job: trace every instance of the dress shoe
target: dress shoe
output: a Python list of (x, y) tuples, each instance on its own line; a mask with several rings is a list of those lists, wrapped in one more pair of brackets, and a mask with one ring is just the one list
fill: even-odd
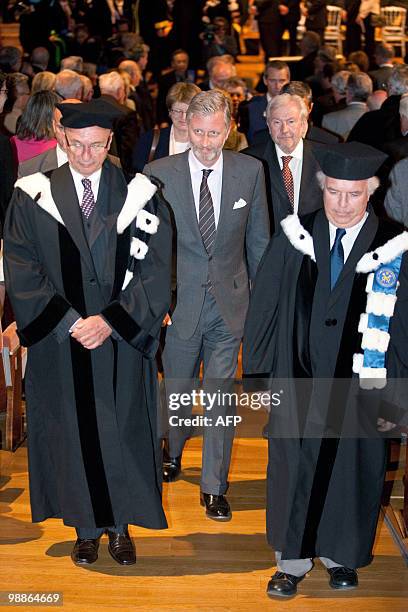
[(232, 515), (229, 504), (226, 498), (222, 495), (216, 495), (200, 492), (200, 504), (206, 508), (206, 516), (211, 519), (217, 521), (231, 521)]
[(169, 456), (167, 444), (165, 443), (163, 450), (163, 481), (167, 482), (171, 482), (176, 480), (180, 474), (181, 470), (181, 455), (176, 457), (171, 457)]
[(89, 565), (95, 562), (98, 557), (99, 539), (84, 539), (78, 538), (75, 544), (71, 554), (71, 558), (76, 565)]
[(134, 545), (127, 530), (122, 534), (116, 533), (108, 530), (107, 532), (109, 540), (108, 551), (114, 560), (121, 565), (132, 565), (136, 563), (136, 553)]
[(348, 568), (341, 566), (336, 567), (327, 569), (330, 577), (329, 583), (330, 587), (334, 589), (352, 589), (358, 587), (358, 578), (357, 571), (353, 569)]
[(268, 584), (267, 591), (267, 595), (270, 597), (293, 597), (297, 592), (297, 585), (304, 577), (304, 575), (299, 577), (289, 574), (278, 571), (271, 577), (271, 579)]

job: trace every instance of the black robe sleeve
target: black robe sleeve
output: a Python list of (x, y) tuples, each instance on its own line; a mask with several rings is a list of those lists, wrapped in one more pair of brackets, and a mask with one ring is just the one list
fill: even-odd
[(71, 307), (70, 303), (61, 295), (57, 291), (46, 275), (39, 259), (37, 248), (33, 238), (36, 234), (34, 228), (34, 217), (36, 205), (31, 198), (20, 189), (16, 188), (12, 197), (6, 218), (4, 230), (4, 265), (6, 289), (11, 301), (17, 322), (18, 332), (21, 342), (25, 346), (29, 346), (40, 341), (52, 332)]
[[(288, 242), (282, 230), (272, 237), (259, 265), (252, 291), (245, 325), (243, 341), (243, 365), (244, 377), (259, 379), (269, 379), (273, 372), (273, 366), (274, 362), (279, 298), (286, 249)], [(248, 381), (245, 387), (249, 389), (250, 385)]]
[(170, 306), (171, 294), (172, 233), (169, 210), (160, 196), (156, 195), (153, 199), (155, 211), (160, 221), (157, 233), (150, 236), (148, 244), (148, 252), (143, 260), (137, 260), (133, 270), (133, 278), (126, 287), (101, 313), (112, 328), (126, 341), (148, 357), (153, 358), (157, 350), (162, 321)]

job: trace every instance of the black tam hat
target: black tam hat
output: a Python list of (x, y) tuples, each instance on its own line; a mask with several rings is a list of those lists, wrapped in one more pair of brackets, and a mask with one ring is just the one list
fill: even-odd
[(65, 103), (57, 104), (57, 107), (62, 113), (61, 123), (64, 127), (77, 129), (96, 126), (109, 129), (113, 129), (113, 124), (116, 119), (123, 115), (123, 111), (119, 108), (103, 99), (99, 98), (86, 103), (78, 104), (69, 104)]
[(350, 180), (363, 180), (374, 176), (387, 157), (384, 153), (368, 145), (356, 142), (349, 142), (351, 143), (337, 144), (324, 146), (317, 148), (313, 151), (323, 173), (327, 176), (332, 178)]

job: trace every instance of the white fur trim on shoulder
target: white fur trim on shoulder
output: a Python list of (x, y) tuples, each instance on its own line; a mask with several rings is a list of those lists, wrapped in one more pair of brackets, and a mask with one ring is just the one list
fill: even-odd
[(149, 234), (156, 234), (159, 224), (159, 218), (155, 215), (143, 209), (138, 212), (136, 219), (136, 227)]
[(52, 196), (50, 180), (40, 172), (21, 178), (16, 181), (15, 186), (21, 189), (34, 200), (40, 193), (40, 197), (36, 200), (38, 205), (58, 222), (64, 226), (64, 223), (59, 211)]
[(136, 217), (138, 213), (153, 196), (158, 188), (144, 175), (139, 172), (130, 182), (128, 185), (128, 191), (126, 199), (117, 219), (117, 232), (121, 235)]
[(376, 270), (379, 266), (390, 262), (408, 250), (408, 231), (404, 231), (384, 244), (373, 251), (365, 254), (359, 261), (356, 268), (356, 272), (367, 273)]
[(393, 317), (395, 304), (397, 299), (396, 295), (389, 294), (385, 294), (380, 292), (370, 292), (367, 296), (366, 312), (379, 316)]
[(281, 225), (283, 230), (291, 244), (299, 251), (309, 256), (315, 262), (315, 256), (313, 240), (312, 236), (309, 233), (302, 225), (297, 214), (291, 214), (281, 221)]
[(148, 251), (148, 247), (146, 243), (137, 238), (133, 237), (131, 242), (130, 253), (134, 258), (140, 260), (144, 259)]

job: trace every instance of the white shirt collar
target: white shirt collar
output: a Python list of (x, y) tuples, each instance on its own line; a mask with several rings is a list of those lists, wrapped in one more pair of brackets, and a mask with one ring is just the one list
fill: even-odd
[(280, 160), (282, 156), (286, 156), (290, 155), (291, 157), (300, 160), (304, 159), (303, 158), (303, 139), (300, 139), (299, 143), (297, 145), (294, 150), (290, 153), (284, 153), (279, 146), (275, 143), (276, 154), (277, 154), (279, 160)]
[(57, 144), (56, 146), (57, 166), (59, 167), (66, 163), (68, 160), (66, 152)]
[(209, 169), (217, 173), (222, 172), (223, 166), (223, 156), (222, 152), (215, 164), (210, 167), (204, 164), (198, 160), (191, 149), (189, 151), (189, 164), (191, 172), (200, 172), (204, 169)]

